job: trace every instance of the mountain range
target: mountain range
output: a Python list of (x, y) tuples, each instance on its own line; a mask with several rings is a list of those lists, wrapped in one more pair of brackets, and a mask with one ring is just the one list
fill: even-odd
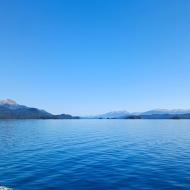
[(153, 109), (155, 110), (151, 110), (144, 112), (138, 112), (132, 113), (125, 111), (114, 111), (106, 113), (100, 115), (90, 116), (85, 118), (94, 119), (190, 119), (190, 110), (178, 109), (169, 110), (167, 109)]
[(80, 117), (75, 117), (68, 114), (65, 114), (55, 115), (40, 109), (28, 107), (23, 105), (17, 104), (14, 100), (8, 99), (0, 101), (0, 119), (77, 119)]
[(0, 119), (81, 119), (132, 119), (190, 119), (190, 109), (186, 110), (182, 109), (175, 109), (171, 110), (165, 109), (157, 109), (151, 110), (144, 112), (138, 112), (132, 113), (125, 111), (114, 111), (98, 115), (82, 117), (69, 115), (70, 114), (65, 114), (55, 115), (44, 110), (21, 105), (10, 99), (5, 99), (7, 100), (1, 100), (0, 103)]

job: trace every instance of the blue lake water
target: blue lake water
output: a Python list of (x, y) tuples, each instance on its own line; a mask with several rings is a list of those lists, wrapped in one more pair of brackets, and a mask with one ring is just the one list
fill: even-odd
[(136, 189), (140, 190), (157, 189), (190, 189), (190, 120), (0, 120), (0, 185), (10, 187), (16, 190), (65, 190), (97, 190), (115, 189), (121, 190)]

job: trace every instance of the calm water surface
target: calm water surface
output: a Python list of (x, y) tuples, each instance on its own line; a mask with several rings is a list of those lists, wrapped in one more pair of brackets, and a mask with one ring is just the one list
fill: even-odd
[(0, 122), (0, 185), (10, 187), (16, 190), (65, 190), (97, 190), (116, 189), (120, 190), (133, 189), (159, 189), (190, 189), (190, 120), (89, 120), (14, 120), (10, 121), (2, 120)]

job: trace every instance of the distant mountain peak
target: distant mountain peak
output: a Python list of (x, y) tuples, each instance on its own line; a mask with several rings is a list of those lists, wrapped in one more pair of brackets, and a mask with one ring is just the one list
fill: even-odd
[(125, 111), (113, 111), (103, 114), (92, 117), (94, 118), (121, 118), (125, 117), (130, 114), (130, 113), (124, 110)]
[(152, 109), (154, 110), (150, 110), (145, 112), (140, 113), (141, 115), (145, 115), (160, 114), (183, 114), (190, 113), (190, 110), (188, 109)]
[(15, 101), (11, 99), (7, 99), (3, 100), (0, 100), (0, 119), (77, 119), (80, 117), (74, 117), (68, 114), (54, 115), (41, 109), (35, 108), (17, 104), (16, 101)]
[(6, 100), (1, 100), (0, 103), (2, 105), (17, 105), (16, 101), (15, 101), (11, 99), (4, 99)]

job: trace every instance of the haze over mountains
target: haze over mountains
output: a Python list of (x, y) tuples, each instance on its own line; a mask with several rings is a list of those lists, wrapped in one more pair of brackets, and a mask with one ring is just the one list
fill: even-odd
[(86, 119), (190, 119), (190, 109), (186, 110), (182, 109), (175, 109), (171, 110), (165, 109), (157, 109), (151, 110), (144, 112), (140, 112), (132, 113), (125, 111), (114, 111), (103, 114), (93, 116), (83, 117), (74, 116), (67, 114), (65, 114), (55, 115), (44, 110), (36, 108), (33, 108), (18, 104), (16, 101), (9, 99), (5, 99), (7, 100), (1, 100), (0, 103), (0, 119), (77, 119), (81, 118)]
[(144, 112), (138, 112), (132, 113), (125, 111), (117, 111), (109, 112), (104, 114), (92, 116), (87, 117), (87, 118), (96, 119), (190, 119), (190, 110), (178, 109), (169, 110), (167, 109), (154, 109), (156, 110), (152, 110)]

